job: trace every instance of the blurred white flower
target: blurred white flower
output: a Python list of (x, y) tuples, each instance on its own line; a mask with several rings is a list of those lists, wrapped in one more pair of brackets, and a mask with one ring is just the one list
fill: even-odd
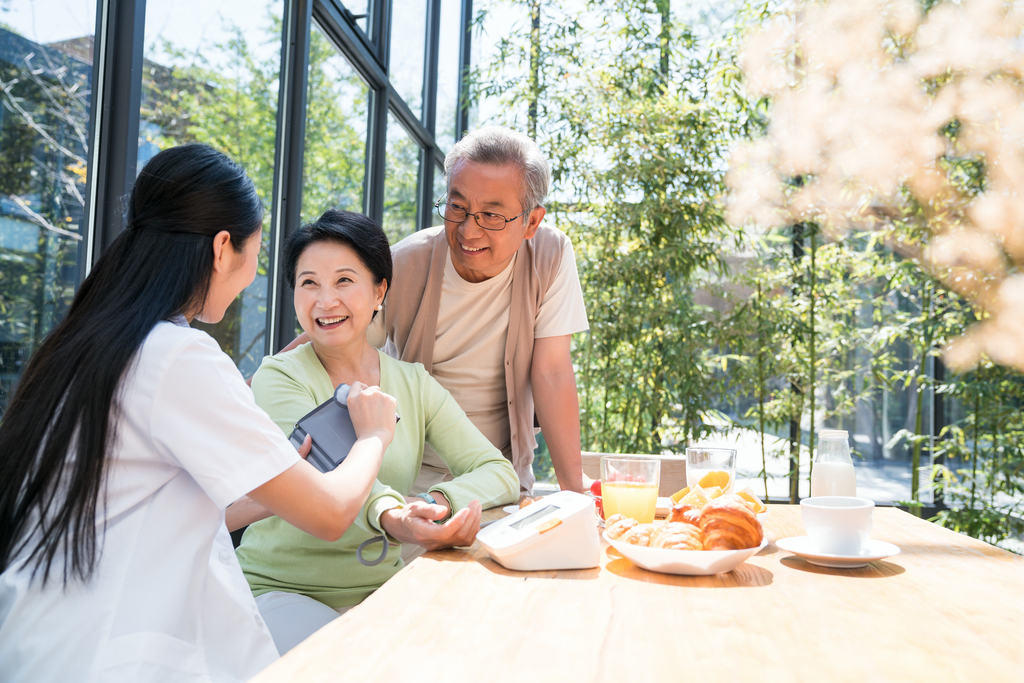
[[(770, 98), (770, 123), (766, 137), (736, 149), (727, 179), (731, 188), (729, 220), (768, 227), (815, 220), (828, 232), (856, 227), (881, 228), (908, 209), (908, 196), (913, 197), (934, 237), (920, 259), (951, 288), (969, 298), (980, 309), (983, 322), (945, 351), (948, 363), (958, 369), (969, 368), (984, 352), (997, 361), (1024, 369), (1024, 281), (1018, 272), (1024, 264), (1024, 65), (1024, 10), (1017, 0), (971, 0), (940, 3), (923, 16), (914, 0), (834, 0), (827, 2), (800, 1), (789, 14), (778, 17), (746, 39), (742, 60), (750, 94)], [(966, 181), (947, 160), (974, 162), (980, 174), (970, 194), (955, 189)]]

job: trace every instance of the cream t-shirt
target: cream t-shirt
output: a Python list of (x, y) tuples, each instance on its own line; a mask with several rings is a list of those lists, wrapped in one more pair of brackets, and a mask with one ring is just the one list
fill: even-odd
[[(449, 252), (445, 262), (433, 355), (432, 375), (450, 392), (475, 426), (510, 460), (512, 456), (504, 362), (515, 259), (498, 275), (480, 283), (467, 282), (456, 271)], [(561, 336), (587, 330), (589, 326), (571, 244), (567, 242), (559, 268), (538, 310), (534, 338)], [(427, 446), (423, 464), (429, 468), (444, 468), (440, 460)]]

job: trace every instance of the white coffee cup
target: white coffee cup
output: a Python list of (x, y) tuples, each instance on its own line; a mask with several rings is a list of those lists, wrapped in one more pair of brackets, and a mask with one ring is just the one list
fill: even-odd
[(801, 513), (807, 533), (821, 553), (833, 555), (857, 555), (870, 536), (874, 506), (874, 502), (864, 498), (841, 496), (823, 496), (806, 498), (801, 501)]

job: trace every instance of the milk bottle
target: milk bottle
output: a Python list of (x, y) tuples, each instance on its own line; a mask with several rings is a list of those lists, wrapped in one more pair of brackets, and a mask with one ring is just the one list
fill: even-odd
[(856, 496), (856, 476), (850, 453), (847, 430), (821, 430), (819, 434), (818, 449), (813, 464), (811, 476), (811, 496)]

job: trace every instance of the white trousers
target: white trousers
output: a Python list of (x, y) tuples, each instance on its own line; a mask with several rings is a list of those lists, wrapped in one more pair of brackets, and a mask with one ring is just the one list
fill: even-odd
[(283, 655), (321, 628), (349, 610), (352, 607), (332, 608), (310, 597), (296, 593), (272, 591), (256, 597), (255, 600), (261, 615), (269, 630), (280, 655)]

